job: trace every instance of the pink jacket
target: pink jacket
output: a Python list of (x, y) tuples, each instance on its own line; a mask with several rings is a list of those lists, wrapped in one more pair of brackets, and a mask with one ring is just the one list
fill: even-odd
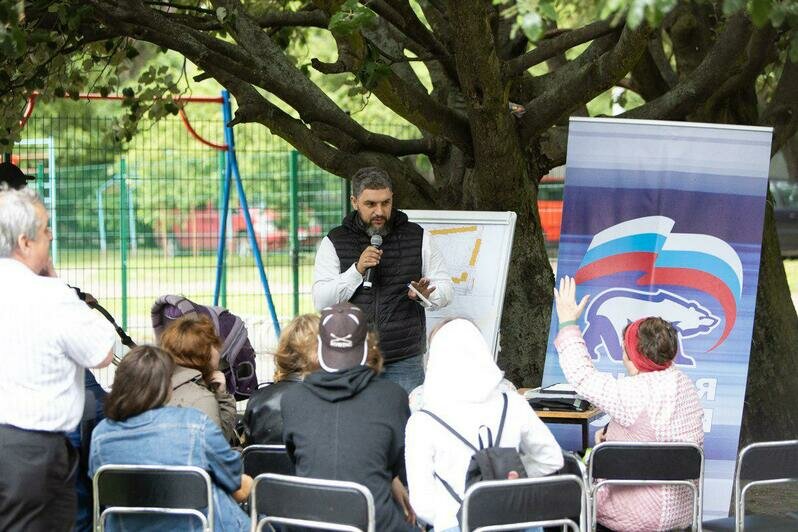
[[(696, 389), (688, 377), (673, 366), (665, 370), (629, 376), (617, 379), (610, 374), (597, 371), (593, 365), (578, 326), (568, 326), (561, 330), (555, 340), (561, 366), (568, 382), (574, 386), (577, 392), (611, 417), (606, 436), (607, 441), (635, 441), (690, 442), (703, 445), (703, 412)], [(675, 486), (629, 487), (610, 487), (600, 489), (596, 498), (598, 522), (616, 531), (643, 531), (666, 530), (689, 526), (691, 519), (692, 497), (689, 488)]]

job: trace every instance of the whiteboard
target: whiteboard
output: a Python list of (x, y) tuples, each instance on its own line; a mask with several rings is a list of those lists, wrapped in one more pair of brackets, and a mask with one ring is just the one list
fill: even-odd
[(408, 218), (428, 231), (443, 256), (454, 285), (454, 295), (449, 305), (439, 310), (426, 312), (427, 332), (439, 322), (450, 317), (463, 317), (471, 319), (479, 328), (496, 358), (499, 346), (499, 332), (515, 224), (517, 216), (514, 212), (406, 210)]

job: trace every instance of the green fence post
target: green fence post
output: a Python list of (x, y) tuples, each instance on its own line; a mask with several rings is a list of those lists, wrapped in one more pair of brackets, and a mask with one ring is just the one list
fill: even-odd
[(36, 191), (40, 198), (44, 201), (44, 164), (40, 162), (37, 164), (36, 171)]
[(299, 313), (299, 248), (298, 227), (299, 223), (298, 208), (298, 162), (299, 153), (295, 150), (291, 150), (289, 157), (289, 182), (290, 204), (290, 247), (293, 287), (293, 314), (295, 318)]
[(121, 277), (121, 291), (122, 305), (121, 324), (123, 329), (127, 329), (128, 307), (128, 278), (127, 280), (128, 256), (127, 250), (128, 242), (128, 209), (126, 175), (126, 161), (122, 157), (120, 165), (120, 192), (119, 197), (120, 223), (119, 227), (120, 241)]
[[(224, 203), (223, 192), (225, 179), (226, 161), (226, 151), (219, 151), (219, 156), (218, 156), (220, 180), (218, 205), (219, 221), (221, 225), (222, 215), (222, 211), (225, 207)], [(221, 275), (221, 281), (219, 293), (221, 306), (225, 308), (227, 307), (227, 269), (223, 261), (221, 266), (222, 270)], [(226, 228), (220, 228), (220, 231), (226, 231)], [(229, 245), (229, 241), (225, 240), (226, 245)]]

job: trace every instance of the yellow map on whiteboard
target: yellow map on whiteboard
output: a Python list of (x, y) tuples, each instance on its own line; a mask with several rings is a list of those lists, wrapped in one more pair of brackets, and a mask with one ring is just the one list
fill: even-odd
[(426, 230), (445, 261), (447, 271), (453, 282), (454, 296), (448, 306), (426, 312), (428, 331), (442, 320), (451, 317), (465, 317), (471, 319), (481, 330), (490, 346), (498, 347), (500, 321), (516, 216), (511, 212), (466, 211), (411, 211), (405, 211), (411, 221), (418, 223)]
[(438, 228), (430, 231), (431, 236), (436, 237), (446, 235), (446, 260), (453, 283), (456, 295), (466, 295), (472, 293), (476, 279), (477, 266), (480, 256), (480, 252), (482, 245), (482, 228), (476, 225)]

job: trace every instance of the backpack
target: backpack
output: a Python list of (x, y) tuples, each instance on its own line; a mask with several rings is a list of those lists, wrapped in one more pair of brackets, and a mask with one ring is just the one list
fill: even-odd
[[(480, 427), (480, 432), (483, 427), (487, 428), (487, 442), (483, 441), (481, 433), (478, 438), (479, 448), (476, 447), (437, 415), (425, 409), (419, 410), (430, 416), (455, 436), (474, 452), (472, 456), (466, 471), (465, 490), (475, 483), (485, 480), (504, 480), (511, 471), (517, 471), (519, 478), (526, 478), (527, 474), (518, 450), (513, 447), (501, 447), (500, 443), (507, 412), (508, 400), (506, 393), (502, 393), (503, 401), (503, 407), (495, 441), (493, 441), (492, 432), (484, 425)], [(448, 482), (433, 471), (434, 477), (439, 480), (448, 493), (461, 505), (463, 500)], [(462, 506), (457, 513), (458, 522), (462, 528)]]
[(158, 298), (153, 305), (151, 313), (153, 327), (157, 339), (169, 323), (184, 315), (203, 315), (210, 318), (218, 335), (222, 340), (223, 344), (220, 350), (220, 370), (225, 374), (227, 391), (238, 400), (248, 399), (258, 386), (256, 371), (256, 361), (255, 352), (249, 340), (246, 327), (242, 319), (222, 307), (199, 305), (180, 295), (166, 295)]

